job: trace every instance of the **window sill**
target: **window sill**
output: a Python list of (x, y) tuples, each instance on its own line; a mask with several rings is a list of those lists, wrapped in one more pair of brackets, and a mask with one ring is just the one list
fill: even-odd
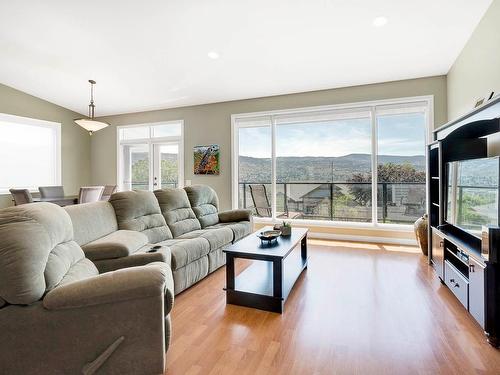
[(268, 224), (270, 225), (280, 223), (284, 221), (290, 222), (293, 224), (301, 226), (321, 227), (330, 228), (357, 229), (367, 229), (377, 231), (392, 231), (412, 233), (414, 232), (413, 225), (381, 223), (368, 223), (348, 222), (313, 220), (291, 219), (278, 219), (274, 220), (271, 218), (253, 217), (254, 223), (261, 224)]

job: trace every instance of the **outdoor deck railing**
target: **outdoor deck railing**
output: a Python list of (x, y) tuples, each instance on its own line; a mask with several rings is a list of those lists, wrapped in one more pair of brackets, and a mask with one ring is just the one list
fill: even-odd
[[(371, 182), (278, 182), (276, 186), (277, 198), (276, 206), (283, 219), (291, 218), (317, 220), (372, 222)], [(378, 203), (377, 216), (379, 222), (388, 223), (400, 223), (407, 224), (412, 223), (425, 212), (425, 194), (426, 184), (422, 182), (398, 183), (382, 182), (377, 184)], [(266, 185), (268, 198), (271, 203), (271, 182), (254, 182), (246, 181), (239, 183), (239, 203), (240, 207), (255, 209), (248, 185)]]

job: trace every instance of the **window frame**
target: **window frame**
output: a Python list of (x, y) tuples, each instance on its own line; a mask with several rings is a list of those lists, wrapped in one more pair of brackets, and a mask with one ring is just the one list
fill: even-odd
[[(411, 224), (379, 223), (377, 215), (377, 194), (378, 180), (377, 175), (378, 153), (378, 133), (377, 114), (400, 113), (417, 113), (410, 108), (424, 108), (426, 137), (424, 150), (426, 165), (428, 159), (427, 144), (432, 141), (432, 131), (434, 127), (434, 95), (418, 96), (329, 105), (258, 112), (231, 114), (231, 181), (232, 209), (238, 208), (239, 200), (239, 172), (239, 143), (238, 130), (243, 127), (255, 127), (251, 124), (238, 124), (240, 120), (269, 116), (271, 124), (271, 157), (272, 163), (271, 200), (272, 216), (268, 218), (254, 217), (255, 222), (264, 224), (275, 223), (279, 221), (276, 217), (276, 116), (294, 115), (329, 111), (342, 113), (361, 111), (368, 109), (370, 113), (371, 125), (372, 198), (372, 221), (368, 223), (322, 220), (292, 219), (287, 220), (298, 224), (319, 227), (362, 228), (402, 231), (407, 231), (411, 228)], [(428, 190), (426, 185), (426, 198), (428, 202)], [(428, 172), (426, 167), (426, 179), (428, 179)]]
[[(0, 113), (0, 121), (10, 123), (36, 127), (40, 127), (52, 129), (54, 131), (55, 141), (55, 156), (54, 160), (55, 164), (54, 173), (54, 186), (62, 185), (62, 172), (61, 149), (61, 123), (38, 119), (2, 113)], [(0, 185), (0, 195), (10, 195), (9, 188), (26, 188), (32, 193), (38, 193), (38, 186), (21, 186), (1, 187)]]
[[(117, 153), (117, 161), (116, 165), (117, 175), (117, 187), (118, 191), (124, 191), (122, 182), (123, 172), (121, 167), (123, 155), (122, 154), (122, 145), (128, 145), (147, 144), (148, 148), (149, 162), (149, 170), (153, 172), (155, 159), (154, 146), (156, 144), (178, 144), (179, 149), (178, 154), (178, 187), (184, 187), (184, 120), (170, 120), (148, 123), (121, 125), (116, 127)], [(135, 128), (139, 127), (149, 127), (149, 138), (126, 139), (122, 140), (120, 138), (120, 130), (128, 128)], [(180, 124), (180, 128), (181, 132), (179, 136), (154, 137), (153, 127), (160, 125), (169, 125)], [(153, 173), (149, 173), (149, 179), (148, 183), (150, 187), (153, 187)]]

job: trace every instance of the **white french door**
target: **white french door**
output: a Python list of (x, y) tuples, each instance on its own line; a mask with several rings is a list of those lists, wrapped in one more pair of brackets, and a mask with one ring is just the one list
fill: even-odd
[(179, 175), (179, 146), (178, 142), (168, 142), (166, 143), (156, 143), (152, 144), (153, 158), (153, 167), (152, 171), (153, 183), (153, 190), (176, 187), (180, 186)]
[(118, 129), (118, 142), (119, 146), (118, 159), (118, 181), (120, 190), (153, 190), (183, 186), (183, 164), (182, 123), (176, 122), (172, 125), (181, 125), (179, 135), (170, 135), (169, 123), (124, 127)]

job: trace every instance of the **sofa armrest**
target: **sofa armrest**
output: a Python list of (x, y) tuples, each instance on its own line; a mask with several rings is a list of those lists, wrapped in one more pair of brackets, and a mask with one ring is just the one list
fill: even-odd
[(219, 221), (223, 223), (231, 222), (246, 221), (252, 221), (252, 211), (247, 209), (235, 209), (233, 210), (219, 212)]
[(172, 274), (169, 266), (163, 263), (157, 262), (145, 266), (129, 268), (106, 273), (86, 279), (56, 287), (47, 294), (43, 300), (44, 307), (49, 310), (71, 309), (104, 304), (110, 304), (130, 300), (163, 295), (165, 300), (165, 316), (169, 313), (173, 305), (174, 291)]
[(148, 243), (148, 239), (147, 236), (140, 232), (125, 230), (118, 230), (82, 246), (82, 249), (88, 259), (95, 261), (105, 259), (114, 259), (128, 256), (136, 252)]

